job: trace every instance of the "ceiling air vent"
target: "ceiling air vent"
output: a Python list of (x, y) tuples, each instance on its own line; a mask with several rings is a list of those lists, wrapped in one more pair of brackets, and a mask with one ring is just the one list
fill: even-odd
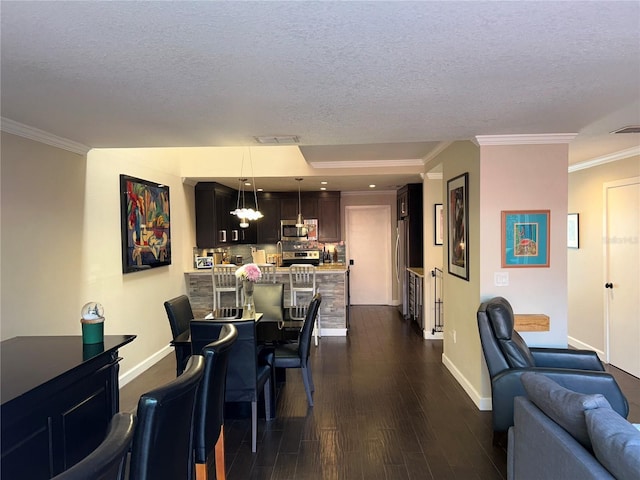
[(640, 126), (636, 125), (637, 126), (627, 126), (611, 132), (609, 133), (616, 134), (637, 133), (640, 133)]
[(279, 136), (255, 136), (254, 138), (258, 143), (263, 144), (273, 145), (282, 144), (299, 144), (299, 137), (295, 135), (281, 135)]

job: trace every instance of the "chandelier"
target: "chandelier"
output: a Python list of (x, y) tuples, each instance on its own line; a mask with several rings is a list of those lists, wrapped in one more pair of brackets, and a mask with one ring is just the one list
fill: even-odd
[[(259, 211), (258, 206), (257, 193), (255, 185), (255, 180), (252, 163), (251, 150), (249, 146), (249, 157), (252, 181), (252, 184), (247, 184), (248, 178), (243, 178), (244, 160), (244, 150), (243, 152), (239, 182), (238, 195), (236, 209), (230, 212), (231, 214), (236, 216), (240, 221), (239, 226), (242, 228), (248, 228), (249, 224), (249, 221), (254, 221), (263, 218), (263, 214)], [(246, 208), (245, 199), (245, 187), (250, 185), (253, 187), (254, 200), (255, 204), (255, 210), (252, 208)]]

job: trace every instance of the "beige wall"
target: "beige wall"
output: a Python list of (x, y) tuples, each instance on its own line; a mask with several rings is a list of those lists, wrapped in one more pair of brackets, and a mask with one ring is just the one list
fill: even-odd
[(2, 340), (20, 335), (59, 335), (80, 333), (80, 309), (88, 300), (83, 297), (81, 276), (82, 257), (86, 162), (83, 156), (3, 132), (0, 155), (2, 176), (1, 205), (1, 303), (0, 331)]
[[(162, 302), (187, 291), (183, 272), (192, 266), (191, 249), (194, 244), (193, 207), (193, 187), (183, 185), (177, 163), (172, 151), (132, 150), (91, 150), (86, 158), (35, 142), (3, 133), (2, 139), (2, 339), (22, 335), (59, 335), (80, 334), (79, 312), (84, 303), (98, 300), (105, 308), (105, 334), (134, 334), (138, 336), (134, 343), (122, 349), (121, 375), (124, 383), (170, 351), (167, 340), (171, 335)], [(119, 178), (121, 173), (165, 184), (170, 187), (172, 243), (173, 258), (170, 266), (123, 275), (121, 260)]]
[[(481, 367), (483, 361), (475, 317), (480, 297), (480, 241), (479, 225), (480, 193), (480, 149), (471, 142), (456, 142), (442, 152), (438, 158), (443, 161), (443, 177), (442, 181), (443, 197), (446, 197), (447, 181), (468, 171), (469, 228), (469, 282), (448, 273), (448, 262), (446, 250), (443, 254), (444, 270), (443, 286), (444, 296), (444, 346), (443, 361), (470, 396), (476, 403), (481, 396), (486, 396), (486, 392), (480, 390), (483, 385), (481, 381)], [(448, 212), (447, 202), (443, 201), (446, 219)], [(443, 245), (447, 245), (447, 229)]]
[(567, 249), (568, 261), (568, 332), (570, 344), (582, 348), (595, 349), (604, 359), (605, 339), (604, 291), (603, 238), (603, 183), (633, 177), (640, 176), (640, 156), (633, 157), (574, 172), (569, 175), (569, 213), (579, 213), (579, 249)]

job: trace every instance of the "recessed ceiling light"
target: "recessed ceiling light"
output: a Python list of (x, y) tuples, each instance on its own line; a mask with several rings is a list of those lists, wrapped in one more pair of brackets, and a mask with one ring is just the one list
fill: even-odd
[(369, 186), (370, 188), (374, 188), (377, 186), (374, 184), (370, 184)]
[(257, 188), (257, 191), (262, 192), (263, 190), (263, 188)]
[(326, 181), (321, 181), (322, 186), (323, 185), (327, 185), (329, 183)]
[(249, 182), (245, 182), (244, 185), (247, 186), (251, 186), (251, 183)]
[(324, 187), (320, 187), (321, 192), (322, 191), (324, 191), (328, 188)]

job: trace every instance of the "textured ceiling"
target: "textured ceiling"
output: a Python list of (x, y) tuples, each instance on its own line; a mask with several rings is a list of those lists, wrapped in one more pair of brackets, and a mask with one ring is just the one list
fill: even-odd
[(301, 150), (309, 163), (375, 160), (408, 160), (424, 158), (442, 142), (470, 139), (477, 135), (579, 133), (570, 145), (570, 164), (639, 146), (639, 134), (610, 136), (609, 131), (640, 122), (640, 1), (402, 2), (1, 2), (1, 117), (92, 147), (226, 146), (255, 144), (253, 136), (288, 134), (300, 136)]

